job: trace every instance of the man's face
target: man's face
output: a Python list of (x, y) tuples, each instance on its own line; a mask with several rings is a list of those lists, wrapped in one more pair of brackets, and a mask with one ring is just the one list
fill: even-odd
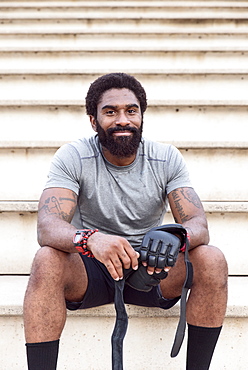
[(142, 117), (139, 102), (133, 92), (127, 89), (112, 89), (106, 91), (103, 95), (97, 107), (97, 117), (96, 121), (92, 116), (92, 124), (95, 131), (97, 131), (101, 145), (110, 152), (111, 155), (121, 158), (125, 158), (130, 157), (136, 154), (142, 135)]

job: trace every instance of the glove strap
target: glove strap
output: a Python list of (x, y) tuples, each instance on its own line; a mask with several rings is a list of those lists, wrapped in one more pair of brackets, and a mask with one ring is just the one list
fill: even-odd
[(186, 268), (186, 276), (184, 284), (182, 290), (180, 304), (180, 317), (176, 332), (174, 341), (173, 346), (171, 352), (171, 357), (176, 357), (180, 350), (185, 335), (186, 321), (186, 305), (188, 292), (192, 285), (193, 277), (193, 268), (192, 263), (189, 261), (188, 254), (189, 243), (187, 239), (185, 245), (185, 259), (184, 257)]
[[(116, 321), (113, 333), (111, 338), (112, 346), (112, 370), (123, 370), (123, 340), (125, 336), (128, 324), (128, 318), (125, 307), (123, 296), (123, 292), (125, 283), (125, 279), (115, 281), (115, 296), (114, 300), (116, 313)], [(179, 352), (185, 335), (186, 321), (186, 305), (188, 292), (191, 287), (193, 279), (193, 267), (188, 257), (189, 241), (186, 236), (186, 232), (184, 228), (181, 233), (186, 237), (185, 246), (185, 254), (186, 276), (184, 284), (182, 290), (180, 304), (180, 317), (174, 340), (173, 346), (171, 352), (171, 357), (175, 357)], [(173, 225), (159, 227), (162, 230), (173, 233), (173, 231), (178, 233), (178, 230), (183, 229), (180, 225)]]
[(180, 251), (185, 253), (184, 257), (186, 269), (186, 276), (182, 290), (181, 294), (180, 307), (180, 317), (176, 332), (174, 341), (173, 346), (171, 352), (171, 357), (176, 357), (180, 349), (185, 335), (186, 321), (186, 304), (187, 300), (188, 292), (192, 285), (193, 277), (193, 267), (190, 261), (188, 256), (189, 242), (189, 236), (186, 229), (182, 225), (178, 224), (169, 224), (165, 225), (162, 225), (153, 229), (169, 232), (173, 234), (177, 234), (181, 235), (182, 239), (182, 243)]
[(123, 279), (115, 282), (115, 294), (114, 301), (116, 313), (116, 320), (114, 329), (112, 335), (111, 339), (112, 347), (112, 370), (123, 370), (123, 340), (125, 336), (127, 330), (128, 322), (128, 318), (125, 307), (123, 296), (123, 292), (125, 283), (124, 277)]

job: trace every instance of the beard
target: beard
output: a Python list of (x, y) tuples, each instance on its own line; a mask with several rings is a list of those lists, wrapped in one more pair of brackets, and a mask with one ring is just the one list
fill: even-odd
[[(135, 154), (136, 154), (141, 140), (142, 135), (143, 121), (142, 122), (140, 128), (136, 128), (128, 126), (122, 127), (116, 127), (110, 128), (105, 131), (100, 125), (96, 119), (96, 126), (99, 139), (101, 145), (109, 151), (113, 155), (120, 158), (125, 158), (130, 157)], [(116, 136), (118, 137), (113, 136), (113, 132), (120, 132), (123, 131), (128, 131), (133, 134), (129, 136)]]

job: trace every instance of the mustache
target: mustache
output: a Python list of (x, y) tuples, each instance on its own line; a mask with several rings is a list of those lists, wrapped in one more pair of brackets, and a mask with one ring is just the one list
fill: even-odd
[(116, 132), (124, 132), (128, 131), (132, 133), (135, 133), (139, 130), (133, 127), (127, 126), (124, 127), (115, 127), (107, 129), (107, 133), (110, 135), (111, 135)]

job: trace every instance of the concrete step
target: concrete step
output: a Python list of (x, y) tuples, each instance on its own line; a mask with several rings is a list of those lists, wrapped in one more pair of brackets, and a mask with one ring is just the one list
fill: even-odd
[[(248, 89), (248, 72), (243, 71), (224, 73), (199, 73), (183, 72), (177, 73), (162, 73), (131, 73), (141, 81), (146, 91), (149, 102), (155, 101), (178, 102), (178, 104), (192, 101), (194, 105), (205, 103), (220, 104), (235, 104), (240, 103), (241, 99), (243, 103), (248, 101), (246, 93)], [(67, 102), (84, 103), (84, 98), (92, 81), (97, 78), (99, 74), (88, 73), (80, 74), (67, 73), (55, 74), (49, 73), (37, 74), (27, 73), (19, 74), (15, 70), (13, 74), (7, 71), (0, 74), (0, 105), (15, 104), (19, 101), (23, 101), (22, 105), (27, 101), (40, 101), (43, 103), (50, 100), (54, 102), (58, 101)]]
[[(99, 32), (110, 31), (119, 33), (124, 31), (129, 32), (134, 32), (139, 29), (143, 32), (149, 32), (153, 31), (158, 32), (164, 31), (169, 32), (193, 33), (202, 31), (206, 34), (219, 32), (223, 34), (238, 33), (247, 32), (247, 21), (245, 15), (248, 9), (247, 2), (191, 2), (91, 2), (44, 2), (2, 2), (0, 8), (0, 17), (1, 21), (0, 30), (5, 33), (20, 32), (28, 33), (39, 32), (44, 33), (57, 31), (62, 32), (73, 32), (94, 31)], [(106, 22), (106, 18), (110, 10), (115, 15)]]
[(146, 1), (135, 1), (131, 2), (119, 1), (109, 1), (105, 2), (94, 1), (88, 2), (84, 1), (61, 3), (57, 1), (52, 3), (41, 2), (3, 3), (0, 9), (0, 18), (5, 19), (22, 18), (26, 19), (31, 18), (51, 18), (55, 19), (62, 18), (76, 18), (80, 17), (89, 18), (107, 17), (110, 11), (114, 18), (164, 18), (189, 19), (193, 18), (208, 19), (237, 18), (243, 19), (248, 12), (248, 7), (246, 2), (233, 2), (229, 3), (217, 1), (213, 3), (204, 1), (197, 2), (183, 1), (170, 1), (172, 2), (156, 1), (152, 2)]
[[(32, 261), (35, 254), (39, 247), (37, 240), (36, 230), (37, 214), (37, 201), (0, 201), (0, 208), (1, 215), (0, 222), (1, 243), (0, 256), (0, 274), (29, 274)], [(203, 204), (208, 220), (210, 233), (210, 243), (217, 246), (222, 250), (226, 257), (229, 265), (229, 275), (242, 276), (248, 275), (248, 254), (247, 249), (244, 249), (244, 242), (246, 239), (246, 234), (248, 218), (248, 201), (224, 202), (219, 201), (213, 202), (208, 202), (204, 201)], [(169, 211), (164, 218), (164, 224), (173, 222), (172, 216)], [(235, 245), (235, 253), (233, 252)]]
[(1, 49), (6, 48), (7, 50), (15, 48), (19, 50), (33, 47), (50, 49), (67, 48), (104, 48), (108, 49), (110, 46), (119, 49), (120, 45), (125, 49), (137, 47), (145, 49), (158, 48), (162, 50), (167, 49), (190, 49), (217, 48), (221, 50), (226, 49), (243, 49), (247, 50), (248, 44), (248, 40), (247, 36), (248, 32), (240, 34), (237, 33), (233, 34), (205, 34), (198, 33), (190, 34), (186, 33), (182, 34), (177, 33), (173, 34), (169, 33), (144, 33), (142, 32), (116, 33), (114, 29), (113, 32), (98, 33), (94, 32), (65, 34), (61, 33), (55, 34), (30, 34), (16, 33), (7, 34), (4, 32), (0, 34), (0, 41)]
[[(229, 52), (233, 53), (242, 52), (248, 52), (247, 42), (245, 45), (237, 45), (237, 42), (232, 45), (228, 46), (228, 44), (224, 45), (220, 44), (215, 46), (213, 42), (208, 45), (204, 45), (203, 43), (197, 43), (197, 45), (189, 45), (186, 42), (179, 45), (177, 43), (173, 43), (166, 45), (153, 45), (153, 43), (147, 46), (146, 43), (139, 45), (131, 44), (121, 45), (117, 41), (117, 45), (108, 46), (107, 50), (112, 53), (117, 52), (134, 52), (138, 53), (155, 52), (153, 53), (159, 52), (163, 53), (164, 52), (190, 52), (188, 53), (195, 52), (203, 53), (212, 52), (226, 53)], [(81, 45), (57, 46), (35, 46), (35, 42), (30, 46), (21, 46), (19, 42), (19, 46), (8, 46), (0, 48), (0, 53), (6, 54), (11, 53), (50, 53), (48, 54), (57, 53), (80, 53), (84, 52), (88, 53), (97, 52), (106, 52), (106, 48), (101, 42), (97, 45), (82, 43)]]
[(152, 3), (148, 1), (126, 1), (121, 0), (117, 2), (115, 1), (98, 1), (92, 0), (90, 1), (68, 1), (64, 2), (58, 1), (47, 2), (41, 1), (15, 1), (1, 2), (0, 10), (4, 12), (29, 12), (38, 11), (46, 13), (50, 10), (55, 10), (55, 12), (64, 11), (76, 11), (80, 9), (93, 12), (101, 10), (101, 11), (106, 12), (110, 9), (117, 12), (122, 11), (130, 12), (132, 10), (150, 10), (155, 12), (162, 9), (167, 10), (168, 12), (176, 10), (183, 12), (188, 12), (190, 8), (194, 11), (211, 10), (218, 14), (222, 8), (224, 11), (239, 10), (243, 10), (248, 8), (247, 1), (211, 1), (153, 1)]
[(248, 50), (244, 48), (235, 50), (226, 48), (221, 49), (219, 48), (188, 49), (186, 45), (182, 50), (177, 50), (179, 48), (162, 50), (159, 48), (147, 49), (136, 47), (124, 49), (120, 46), (119, 50), (109, 47), (108, 50), (98, 48), (88, 48), (84, 50), (79, 48), (72, 48), (52, 50), (45, 48), (24, 48), (8, 50), (0, 50), (0, 71), (16, 70), (20, 71), (25, 70), (35, 71), (44, 69), (53, 72), (66, 69), (81, 70), (90, 68), (97, 71), (100, 67), (103, 71), (118, 70), (123, 70), (131, 72), (134, 70), (140, 70), (140, 66), (145, 70), (161, 70), (180, 69), (185, 70), (189, 69), (200, 70), (246, 70), (248, 61)]
[[(187, 334), (179, 354), (175, 359), (170, 359), (170, 352), (173, 341), (178, 320), (178, 305), (167, 311), (157, 309), (126, 305), (129, 318), (129, 326), (124, 342), (124, 363), (125, 369), (130, 370), (134, 368), (138, 370), (149, 369), (163, 370), (165, 361), (167, 370), (185, 369), (185, 358)], [(115, 319), (115, 312), (112, 304), (101, 307), (68, 313), (66, 325), (62, 335), (60, 348), (58, 370), (72, 370), (76, 368), (80, 370), (103, 370), (111, 368), (111, 350), (110, 337), (113, 330)], [(228, 306), (224, 325), (211, 365), (211, 370), (245, 370), (247, 366), (245, 353), (248, 336), (248, 320), (247, 301), (244, 293), (248, 287), (248, 278), (240, 277), (229, 277), (229, 293)], [(26, 369), (25, 342), (23, 331), (22, 304), (28, 278), (24, 276), (0, 276), (0, 318), (2, 333), (0, 340), (2, 351), (0, 362), (0, 368), (4, 370), (19, 370)], [(85, 352), (82, 348), (91, 348), (91, 355), (86, 357)], [(15, 354), (13, 357), (13, 344), (15, 348)], [(143, 349), (142, 354), (136, 347)], [(154, 344), (151, 349), (150, 342)]]
[(198, 18), (182, 19), (169, 19), (164, 17), (144, 18), (139, 17), (135, 18), (112, 18), (107, 21), (105, 17), (99, 18), (93, 18), (89, 19), (78, 14), (76, 18), (65, 18), (53, 19), (36, 17), (32, 19), (8, 18), (1, 19), (0, 26), (0, 31), (7, 33), (27, 32), (32, 34), (38, 32), (42, 33), (47, 32), (74, 32), (74, 33), (91, 31), (98, 32), (146, 32), (150, 33), (155, 32), (159, 33), (163, 32), (178, 33), (193, 33), (202, 32), (207, 34), (216, 33), (230, 34), (239, 33), (247, 33), (248, 26), (248, 22), (246, 18), (238, 19), (239, 18), (203, 19)]
[(222, 149), (186, 149), (181, 151), (185, 159), (189, 169), (194, 186), (202, 200), (212, 200), (216, 201), (221, 200), (236, 200), (243, 201), (247, 199), (247, 193), (245, 189), (246, 175), (248, 168), (247, 157), (248, 151), (244, 150), (232, 149), (228, 150)]
[[(178, 102), (174, 101), (159, 103), (148, 101), (149, 107), (145, 115), (144, 128), (144, 136), (152, 140), (171, 142), (182, 145), (188, 143), (193, 147), (242, 147), (247, 148), (247, 102), (230, 105), (227, 101), (219, 105), (215, 102), (208, 105), (206, 101), (194, 106), (194, 102)], [(66, 142), (75, 140), (82, 136), (91, 136), (93, 132), (88, 118), (85, 113), (84, 103), (74, 102), (70, 106), (70, 102), (53, 102), (31, 101), (5, 102), (1, 101), (0, 112), (1, 123), (4, 129), (1, 133), (0, 141), (2, 145), (9, 147), (8, 142), (24, 147), (27, 140), (29, 146), (36, 142), (41, 143), (43, 147), (52, 142)], [(177, 133), (171, 127), (177, 127)]]
[[(117, 28), (117, 23), (114, 28), (109, 27), (112, 25), (111, 21), (108, 28), (101, 29), (100, 27), (83, 28), (75, 27), (66, 27), (66, 25), (62, 28), (57, 29), (56, 27), (52, 28), (41, 28), (30, 30), (28, 24), (23, 28), (17, 29), (16, 22), (9, 24), (10, 28), (4, 27), (0, 27), (0, 36), (3, 37), (3, 35), (7, 36), (10, 40), (14, 37), (22, 36), (24, 40), (29, 37), (37, 38), (40, 42), (44, 38), (51, 40), (56, 37), (62, 38), (63, 36), (65, 41), (72, 39), (72, 35), (80, 40), (84, 36), (87, 41), (87, 37), (106, 35), (106, 37), (110, 37), (110, 35), (117, 38), (127, 37), (131, 35), (138, 36), (141, 38), (157, 36), (159, 39), (163, 35), (166, 39), (170, 36), (174, 38), (178, 37), (179, 39), (183, 37), (188, 39), (201, 38), (215, 38), (217, 39), (223, 37), (223, 41), (228, 36), (236, 39), (244, 37), (248, 32), (247, 27), (240, 29), (240, 27), (233, 29), (223, 29), (219, 24), (219, 28), (209, 28), (208, 32), (206, 28), (202, 29), (198, 29), (196, 23), (195, 28), (180, 28), (175, 25), (175, 29), (168, 29), (162, 26), (158, 29), (149, 28), (144, 26), (140, 28), (138, 27), (128, 27), (124, 23), (125, 29), (121, 27)], [(3, 21), (1, 25), (8, 24)]]
[[(248, 153), (248, 149), (227, 149), (223, 148), (219, 149), (212, 148), (192, 149), (180, 149), (187, 163), (191, 176), (192, 182), (199, 195), (203, 201), (246, 201), (248, 198), (247, 179), (248, 165), (247, 159)], [(44, 186), (52, 157), (55, 151), (52, 149), (24, 149), (0, 149), (0, 173), (9, 174), (1, 180), (1, 200), (33, 200), (38, 199)], [(16, 186), (16, 181), (8, 181), (12, 177), (18, 180), (18, 189)]]

